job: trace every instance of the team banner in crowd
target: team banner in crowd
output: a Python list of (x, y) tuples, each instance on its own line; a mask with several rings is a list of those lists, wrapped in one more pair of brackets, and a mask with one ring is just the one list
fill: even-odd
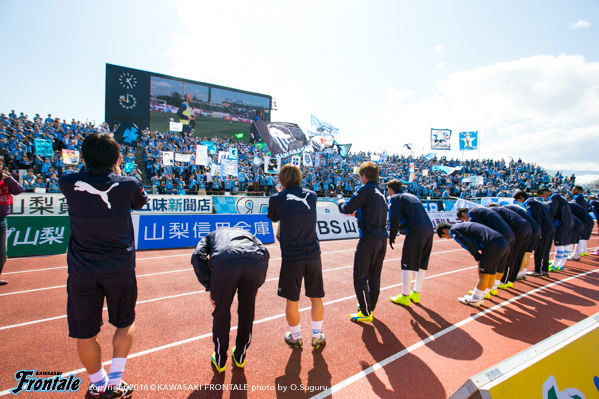
[(314, 167), (317, 168), (323, 168), (327, 166), (327, 156), (325, 153), (319, 152), (321, 153), (314, 153)]
[(170, 151), (163, 151), (162, 154), (163, 161), (163, 165), (168, 166), (166, 165), (171, 165), (171, 167), (174, 163), (174, 152)]
[(315, 129), (318, 134), (336, 134), (338, 133), (338, 129), (327, 122), (321, 119), (320, 119), (313, 115), (311, 115), (311, 124)]
[(228, 152), (228, 158), (230, 159), (237, 160), (238, 158), (238, 149), (236, 148), (230, 148)]
[(460, 198), (458, 199), (457, 199), (452, 209), (452, 212), (454, 212), (461, 208), (472, 208), (479, 207), (483, 206), (474, 202)]
[(301, 165), (301, 156), (297, 155), (296, 156), (292, 156), (290, 159), (290, 164), (296, 166), (300, 167)]
[(460, 132), (459, 135), (460, 146), (460, 150), (478, 150), (478, 130), (473, 132)]
[(223, 176), (227, 176), (225, 175), (236, 177), (238, 176), (238, 160), (236, 159), (230, 159), (224, 158), (221, 162), (220, 167), (222, 177)]
[(62, 152), (62, 159), (64, 164), (69, 165), (77, 165), (79, 162), (80, 155), (79, 151), (75, 150), (71, 150), (63, 149)]
[(346, 158), (349, 154), (352, 144), (337, 144), (338, 152), (341, 157)]
[(431, 129), (431, 149), (436, 150), (450, 150), (450, 146), (451, 130), (447, 129)]
[(308, 143), (307, 137), (297, 124), (285, 122), (275, 122), (253, 121), (254, 124), (271, 154), (277, 158), (286, 158), (292, 155), (302, 152)]
[(35, 151), (38, 156), (43, 157), (52, 157), (53, 155), (53, 149), (52, 142), (51, 140), (43, 139), (34, 139)]
[(409, 162), (409, 182), (413, 182), (415, 179), (415, 165), (412, 161), (410, 164)]
[(462, 170), (462, 166), (455, 167), (451, 167), (443, 165), (434, 165), (432, 168), (433, 171), (440, 171), (452, 176), (456, 175), (458, 173)]
[(313, 167), (313, 153), (305, 152), (303, 154), (303, 164), (304, 166)]
[(130, 173), (134, 171), (134, 162), (125, 162), (124, 167), (124, 172), (126, 173)]
[(264, 172), (268, 174), (278, 174), (281, 168), (281, 158), (277, 158), (268, 156), (264, 156)]
[(310, 137), (310, 143), (314, 152), (326, 152), (333, 153), (336, 141), (335, 143), (333, 136), (329, 135), (319, 136), (321, 135), (315, 135)]
[(485, 207), (491, 203), (495, 203), (501, 206), (510, 205), (520, 205), (519, 203), (515, 202), (514, 198), (510, 197), (484, 197), (482, 198), (481, 199), (481, 205)]
[(222, 160), (228, 158), (228, 152), (224, 151), (218, 151), (218, 159), (217, 163), (220, 164), (222, 163)]
[(191, 161), (191, 154), (189, 154), (175, 153), (174, 160), (177, 162), (190, 163)]
[(205, 145), (196, 145), (196, 149), (195, 164), (197, 165), (206, 166), (208, 162), (208, 147)]
[(140, 215), (137, 236), (137, 249), (157, 249), (174, 248), (195, 247), (200, 240), (212, 231), (220, 228), (229, 227), (241, 228), (253, 234), (264, 243), (274, 243), (274, 237), (272, 223), (265, 215), (249, 215), (154, 215)]

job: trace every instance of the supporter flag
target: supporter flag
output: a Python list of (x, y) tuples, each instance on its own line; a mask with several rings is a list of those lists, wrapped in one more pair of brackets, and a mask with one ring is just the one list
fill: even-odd
[(220, 168), (222, 176), (227, 176), (225, 175), (237, 177), (238, 175), (238, 161), (235, 159), (229, 159), (225, 158), (221, 160)]
[(253, 160), (253, 165), (258, 166), (262, 164), (262, 158), (257, 154), (255, 154)]
[(297, 156), (292, 156), (290, 159), (290, 164), (299, 167), (301, 163), (301, 158), (298, 154)]
[(327, 122), (321, 119), (320, 119), (313, 115), (311, 115), (311, 125), (315, 127), (317, 134), (336, 134), (338, 133), (338, 129)]
[(210, 172), (211, 176), (219, 176), (220, 174), (220, 165), (216, 163), (212, 163), (210, 166)]
[(431, 129), (431, 149), (436, 150), (450, 150), (450, 144), (451, 130), (447, 129)]
[(460, 198), (458, 198), (455, 203), (452, 209), (452, 212), (456, 212), (458, 209), (463, 208), (470, 208), (481, 207), (481, 205), (474, 202), (470, 201)]
[(139, 136), (139, 130), (137, 126), (130, 122), (126, 121), (122, 123), (114, 134), (114, 139), (120, 144), (132, 147), (135, 147), (137, 139)]
[(242, 139), (244, 137), (244, 133), (242, 132), (243, 133), (235, 134), (235, 137), (238, 139)]
[(63, 149), (62, 152), (62, 159), (64, 164), (73, 165), (77, 165), (79, 162), (80, 153), (76, 150), (71, 150)]
[(191, 154), (189, 154), (175, 153), (174, 160), (177, 162), (190, 163), (191, 161)]
[(413, 182), (415, 179), (415, 165), (412, 161), (410, 164), (409, 162), (409, 182)]
[(358, 175), (359, 173), (359, 168), (360, 167), (357, 166), (353, 167), (353, 174), (354, 174)]
[(474, 131), (472, 132), (460, 132), (459, 134), (460, 146), (460, 150), (478, 150), (478, 131)]
[(374, 162), (378, 162), (377, 163), (380, 161), (380, 155), (378, 154), (372, 154), (370, 158), (370, 161)]
[(198, 145), (200, 144), (196, 145), (196, 151), (195, 164), (198, 165), (206, 166), (208, 162), (208, 147), (205, 145)]
[(281, 158), (266, 156), (264, 158), (264, 172), (268, 174), (278, 174), (280, 170), (281, 166)]
[(126, 162), (124, 166), (124, 171), (125, 173), (129, 173), (133, 172), (134, 168), (134, 163), (132, 162)]
[(286, 158), (292, 155), (302, 152), (308, 143), (307, 137), (297, 124), (285, 122), (267, 122), (258, 120), (253, 122), (263, 140), (271, 154), (277, 158)]
[(231, 159), (237, 160), (238, 158), (238, 149), (236, 148), (229, 148), (228, 154), (228, 158)]
[(228, 152), (224, 151), (218, 151), (218, 163), (220, 164), (222, 163), (222, 159), (227, 158), (228, 158)]
[(319, 152), (321, 153), (314, 153), (314, 167), (317, 168), (323, 168), (327, 166), (327, 154), (325, 153)]
[(163, 151), (162, 154), (163, 161), (163, 165), (167, 166), (168, 165), (173, 165), (174, 157), (174, 152), (170, 151)]
[(431, 153), (424, 155), (424, 158), (428, 160), (430, 160), (436, 157), (436, 154), (434, 153)]
[(52, 142), (51, 140), (43, 139), (35, 139), (34, 141), (35, 145), (35, 149), (36, 155), (43, 158), (44, 157), (52, 157), (53, 155), (53, 149)]
[(412, 143), (409, 143), (402, 145), (410, 151), (412, 150)]
[(313, 167), (313, 160), (312, 153), (306, 152), (304, 152), (303, 155), (303, 164), (304, 166)]
[(338, 152), (340, 156), (344, 158), (348, 156), (351, 148), (352, 144), (337, 144)]
[(436, 165), (432, 167), (433, 172), (434, 171), (440, 171), (452, 176), (456, 175), (458, 173), (462, 170), (462, 166), (454, 167), (450, 167), (442, 165)]

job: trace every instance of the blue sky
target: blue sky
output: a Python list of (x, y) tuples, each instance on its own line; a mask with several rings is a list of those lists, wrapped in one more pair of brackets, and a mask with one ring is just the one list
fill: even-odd
[[(355, 144), (352, 149), (403, 152), (403, 143), (413, 143), (416, 153), (429, 153), (430, 128), (453, 129), (452, 148), (458, 148), (457, 132), (479, 130), (481, 137), (481, 157), (519, 157), (550, 169), (599, 171), (596, 144), (599, 140), (599, 4), (595, 1), (371, 1), (313, 1), (293, 2), (271, 1), (109, 1), (100, 2), (5, 0), (0, 3), (4, 61), (2, 65), (3, 87), (0, 97), (0, 112), (17, 112), (102, 121), (104, 115), (105, 63), (114, 64), (271, 95), (278, 105), (272, 120), (295, 122), (308, 130), (312, 113), (339, 128), (339, 142)], [(448, 156), (462, 158), (461, 152), (452, 149)], [(466, 152), (464, 158), (478, 157), (478, 152)]]

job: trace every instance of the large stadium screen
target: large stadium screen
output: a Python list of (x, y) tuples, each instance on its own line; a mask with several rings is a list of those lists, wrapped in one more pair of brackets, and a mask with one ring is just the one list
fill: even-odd
[(106, 97), (105, 120), (112, 125), (127, 121), (133, 122), (141, 129), (147, 128), (163, 132), (169, 130), (170, 122), (180, 122), (181, 119), (177, 113), (185, 100), (185, 94), (190, 94), (192, 111), (195, 116), (195, 122), (192, 122), (195, 136), (202, 137), (229, 137), (234, 134), (244, 133), (244, 140), (248, 141), (252, 122), (257, 115), (261, 120), (270, 121), (272, 96), (184, 79), (110, 64), (106, 64)]

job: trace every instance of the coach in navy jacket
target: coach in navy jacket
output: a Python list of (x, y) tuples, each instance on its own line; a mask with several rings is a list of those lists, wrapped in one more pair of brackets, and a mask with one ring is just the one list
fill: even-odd
[(214, 307), (213, 318), (213, 340), (215, 349), (212, 360), (218, 371), (223, 371), (226, 364), (229, 338), (231, 315), (230, 308), (236, 292), (238, 296), (238, 314), (239, 318), (236, 342), (236, 347), (232, 354), (238, 364), (244, 364), (246, 351), (250, 344), (255, 311), (255, 300), (258, 289), (264, 283), (268, 267), (269, 253), (260, 240), (246, 230), (235, 228), (220, 228), (210, 233), (199, 242), (191, 258), (191, 262), (199, 282), (210, 292), (210, 297)]

